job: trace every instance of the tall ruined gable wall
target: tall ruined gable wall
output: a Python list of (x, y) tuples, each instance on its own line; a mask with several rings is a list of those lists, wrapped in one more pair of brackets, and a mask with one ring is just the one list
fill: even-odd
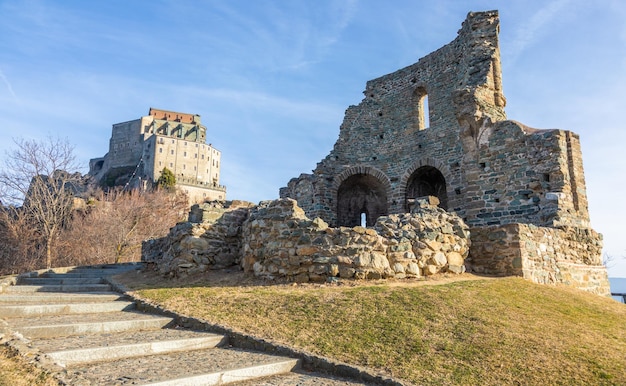
[[(329, 155), (318, 164), (312, 175), (304, 174), (290, 181), (287, 187), (281, 189), (280, 196), (294, 198), (310, 217), (319, 216), (333, 225), (343, 225), (338, 217), (341, 198), (338, 193), (344, 182), (355, 175), (366, 175), (371, 180), (378, 181), (377, 194), (386, 198), (386, 207), (380, 203), (375, 210), (387, 213), (403, 213), (408, 211), (409, 184), (413, 174), (419, 167), (428, 166), (439, 171), (445, 180), (445, 197), (438, 196), (448, 210), (455, 211), (471, 225), (489, 225), (519, 222), (545, 226), (573, 225), (588, 226), (588, 217), (582, 160), (578, 137), (570, 132), (558, 130), (542, 131), (528, 128), (516, 122), (506, 121), (502, 88), (498, 42), (499, 20), (496, 11), (469, 14), (455, 40), (411, 65), (395, 72), (367, 82), (365, 97), (360, 104), (347, 109), (337, 142)], [(419, 100), (425, 93), (428, 97), (428, 128), (421, 121)]]

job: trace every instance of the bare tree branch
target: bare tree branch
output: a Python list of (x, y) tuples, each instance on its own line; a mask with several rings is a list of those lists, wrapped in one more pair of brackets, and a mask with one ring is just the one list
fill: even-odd
[(0, 201), (16, 207), (22, 204), (21, 209), (24, 213), (25, 217), (42, 238), (46, 253), (45, 265), (49, 268), (52, 263), (52, 253), (55, 241), (59, 232), (69, 219), (71, 214), (75, 188), (81, 179), (81, 175), (75, 172), (78, 168), (73, 152), (73, 146), (65, 139), (49, 137), (42, 141), (22, 139), (13, 139), (17, 148), (7, 153), (3, 169), (0, 173)]

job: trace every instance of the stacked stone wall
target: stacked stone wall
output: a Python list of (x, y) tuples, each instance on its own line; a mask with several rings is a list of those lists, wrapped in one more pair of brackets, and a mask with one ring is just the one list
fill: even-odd
[(520, 276), (541, 284), (557, 284), (561, 283), (602, 295), (609, 294), (609, 285), (606, 269), (602, 264), (601, 256), (602, 246), (602, 236), (592, 229), (567, 226), (559, 228), (550, 228), (518, 223), (499, 226), (472, 227), (472, 243), (467, 265), (471, 271), (491, 275)]
[(166, 238), (149, 241), (144, 244), (142, 260), (155, 265), (163, 275), (182, 276), (214, 269), (236, 266), (259, 277), (274, 279), (279, 278), (301, 282), (328, 280), (332, 278), (357, 279), (408, 278), (445, 272), (461, 273), (465, 271), (464, 260), (469, 252), (469, 230), (460, 218), (425, 202), (418, 206), (415, 213), (380, 217), (374, 228), (354, 227), (331, 228), (321, 219), (309, 219), (293, 199), (279, 199), (250, 207), (249, 203), (234, 205), (205, 204), (193, 208), (188, 222), (177, 224)]
[(298, 281), (320, 281), (332, 277), (366, 279), (418, 277), (443, 272), (461, 273), (465, 271), (463, 262), (469, 251), (469, 230), (461, 219), (434, 206), (425, 204), (418, 208), (416, 213), (380, 217), (374, 228), (365, 228), (361, 226), (332, 228), (319, 218), (310, 220), (294, 200), (284, 199), (263, 204), (252, 210), (244, 228), (244, 255), (242, 263), (244, 270), (263, 277), (288, 277)]
[(242, 242), (240, 237), (242, 225), (248, 215), (249, 208), (254, 205), (244, 201), (231, 201), (225, 202), (216, 201), (193, 206), (189, 215), (189, 221), (180, 223), (170, 229), (167, 237), (145, 241), (142, 246), (142, 261), (154, 265), (164, 275), (173, 276), (188, 275), (203, 272), (209, 269), (218, 269), (238, 265), (240, 261)]

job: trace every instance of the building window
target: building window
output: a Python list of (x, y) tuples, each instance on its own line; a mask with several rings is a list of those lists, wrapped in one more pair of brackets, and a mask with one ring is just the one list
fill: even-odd
[(423, 130), (429, 127), (430, 124), (429, 119), (429, 112), (428, 95), (427, 90), (423, 87), (418, 87), (414, 93), (414, 98), (416, 119), (417, 125), (416, 125), (418, 130)]
[(187, 152), (184, 152), (184, 157), (187, 157)]
[(194, 158), (198, 158), (198, 154), (196, 153), (195, 152)]
[(162, 150), (164, 149), (160, 148), (159, 149), (159, 153), (162, 153)]
[(174, 150), (172, 148), (171, 152), (172, 156), (174, 154)]
[(171, 163), (169, 164), (172, 169), (173, 167), (173, 163)]
[(202, 158), (204, 161), (205, 156), (203, 153), (201, 156), (201, 160)]

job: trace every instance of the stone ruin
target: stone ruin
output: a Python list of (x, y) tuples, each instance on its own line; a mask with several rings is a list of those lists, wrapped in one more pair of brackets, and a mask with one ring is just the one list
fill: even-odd
[(236, 266), (259, 277), (271, 279), (281, 278), (298, 282), (315, 282), (332, 281), (336, 278), (349, 279), (412, 278), (444, 272), (461, 273), (465, 271), (464, 261), (469, 252), (469, 229), (459, 217), (436, 206), (438, 200), (434, 197), (419, 199), (412, 212), (379, 217), (373, 229), (360, 226), (331, 228), (321, 218), (309, 219), (293, 199), (284, 199), (262, 202), (258, 205), (239, 201), (213, 202), (193, 206), (188, 221), (176, 225), (165, 238), (146, 241), (143, 246), (142, 261), (156, 265), (160, 273), (167, 276), (185, 276), (210, 270)]
[[(230, 228), (228, 248), (215, 240), (208, 243), (208, 249), (224, 247), (228, 261), (256, 274), (267, 276), (284, 275), (304, 280), (304, 271), (310, 280), (328, 276), (364, 277), (416, 276), (431, 273), (433, 265), (453, 272), (466, 270), (487, 275), (516, 275), (544, 284), (563, 283), (603, 295), (610, 293), (607, 274), (601, 260), (602, 236), (590, 228), (579, 136), (564, 129), (537, 130), (506, 118), (498, 42), (499, 20), (497, 11), (470, 13), (453, 41), (409, 66), (368, 82), (361, 103), (348, 108), (333, 149), (310, 174), (302, 174), (280, 190), (280, 197), (298, 202), (280, 200), (277, 208), (265, 203), (227, 216), (250, 216), (239, 238)], [(429, 196), (438, 198), (437, 217), (447, 212), (447, 217), (435, 242), (446, 238), (446, 249), (432, 249), (432, 256), (420, 252), (429, 239), (417, 231), (422, 224), (399, 237), (396, 231), (411, 223), (420, 212), (422, 199)], [(191, 248), (185, 258), (207, 265), (198, 248)], [(260, 215), (285, 206), (292, 208), (273, 219), (265, 219)], [(464, 223), (471, 229), (471, 247), (468, 257), (459, 266), (460, 258), (449, 252), (458, 252), (464, 259), (469, 241)], [(369, 253), (369, 257), (355, 257), (348, 245)], [(202, 233), (203, 225), (184, 225), (195, 235)], [(175, 272), (189, 263), (179, 261), (164, 271)], [(302, 239), (296, 238), (281, 221), (293, 225)], [(450, 227), (456, 230), (451, 234), (442, 231)], [(297, 264), (308, 268), (291, 269)], [(466, 240), (459, 245), (456, 238)]]

